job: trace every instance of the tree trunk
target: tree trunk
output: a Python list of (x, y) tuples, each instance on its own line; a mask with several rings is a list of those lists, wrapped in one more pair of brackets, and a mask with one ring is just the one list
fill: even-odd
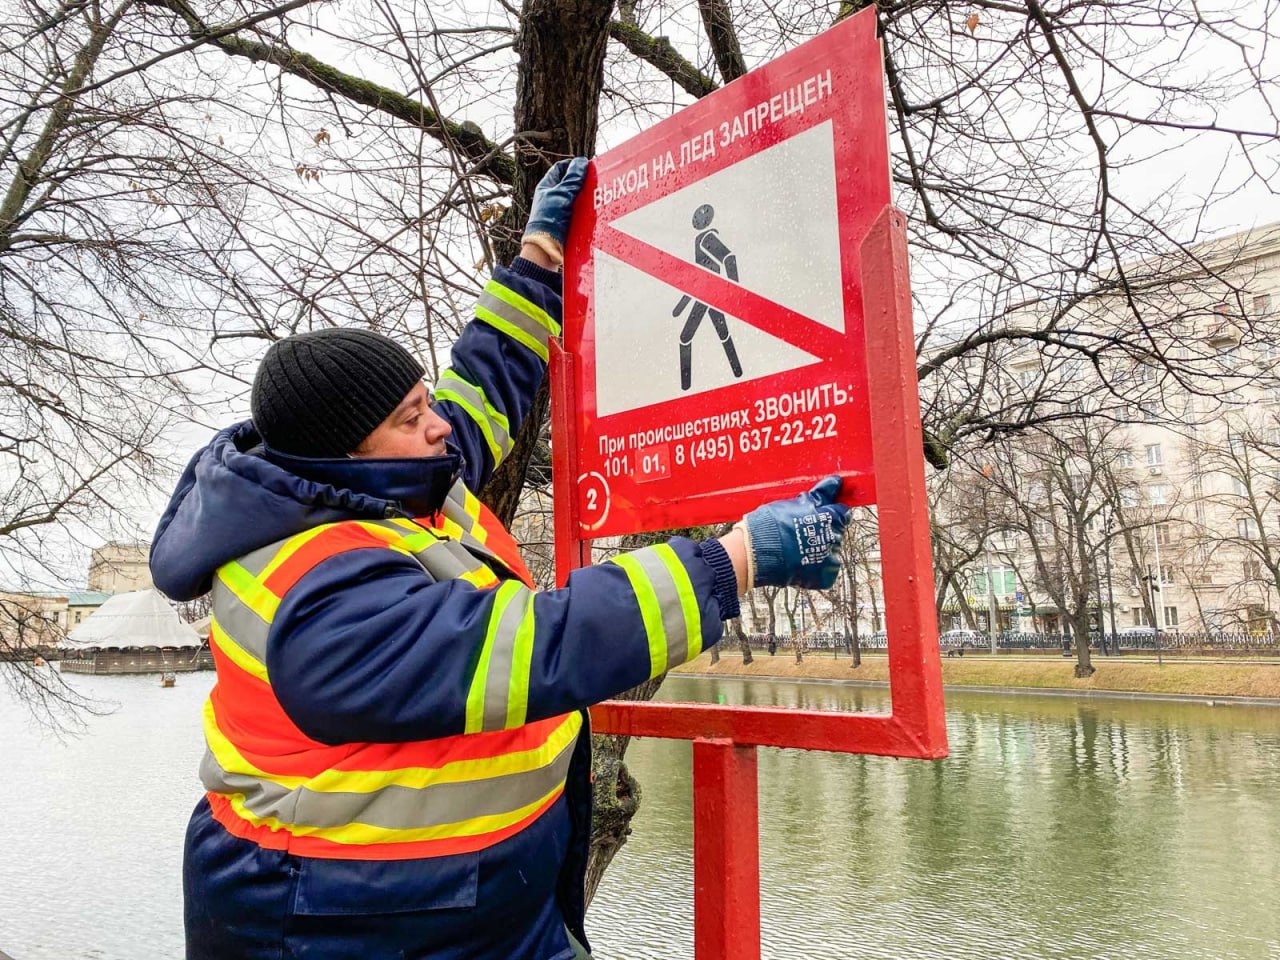
[(1076, 662), (1074, 672), (1076, 678), (1086, 678), (1092, 676), (1096, 671), (1091, 662), (1091, 653), (1089, 644), (1090, 626), (1090, 621), (1087, 606), (1079, 609), (1071, 619), (1076, 649)]
[[(525, 0), (515, 47), (519, 62), (514, 117), (516, 166), (511, 209), (494, 233), (494, 255), (506, 262), (515, 252), (536, 183), (552, 163), (566, 157), (594, 154), (612, 0)], [(627, 741), (624, 737), (596, 737), (594, 747), (594, 824), (586, 887), (587, 902), (593, 897), (602, 875), (630, 831), (630, 822), (640, 803), (640, 789), (623, 762)], [(485, 490), (485, 499), (505, 523), (515, 515), (527, 468), (547, 412), (547, 389), (545, 383), (513, 452)], [(650, 699), (661, 684), (660, 677), (622, 696), (627, 699)]]
[[(606, 0), (524, 0), (521, 29), (514, 45), (519, 59), (514, 120), (519, 136), (515, 144), (515, 170), (510, 209), (489, 234), (497, 261), (507, 264), (519, 251), (519, 240), (537, 182), (553, 163), (566, 157), (594, 155), (611, 3)], [(517, 511), (528, 468), (549, 411), (549, 391), (545, 381), (536, 395), (532, 411), (520, 430), (513, 450), (483, 491), (482, 498), (504, 524), (509, 525)]]
[(728, 626), (737, 642), (742, 655), (742, 661), (744, 665), (750, 665), (753, 661), (753, 655), (750, 648), (749, 640), (743, 628), (741, 618), (735, 618), (730, 622)]

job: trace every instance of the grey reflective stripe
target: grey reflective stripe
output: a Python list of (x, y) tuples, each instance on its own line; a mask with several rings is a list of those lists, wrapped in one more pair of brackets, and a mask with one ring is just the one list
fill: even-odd
[(503, 300), (486, 291), (480, 295), (477, 305), (486, 309), (529, 335), (544, 346), (549, 342), (550, 332), (539, 322)]
[(265, 664), (270, 625), (236, 596), (232, 590), (215, 577), (212, 592), (212, 616), (223, 631), (239, 646), (261, 663)]
[(455, 541), (440, 540), (414, 556), (429, 574), (437, 581), (456, 579), (466, 574), (479, 572), (487, 566), (472, 554), (461, 544)]
[(641, 567), (652, 585), (661, 613), (667, 648), (667, 665), (672, 666), (679, 665), (689, 659), (689, 638), (680, 595), (670, 571), (657, 554), (653, 547), (633, 551), (630, 555)]
[(489, 405), (478, 389), (472, 384), (461, 378), (455, 371), (451, 371), (453, 375), (449, 377), (443, 377), (437, 385), (437, 391), (451, 391), (459, 395), (471, 408), (467, 413), (483, 417), (489, 434), (499, 449), (501, 456), (505, 457), (511, 450), (513, 443), (506, 426), (491, 415)]
[[(426, 572), (436, 581), (455, 579), (467, 573), (479, 572), (487, 567), (486, 558), (498, 562), (496, 557), (481, 544), (468, 534), (464, 533), (464, 543), (443, 537), (413, 521), (417, 530), (412, 530), (390, 521), (372, 521), (378, 525), (395, 532), (402, 537), (414, 536), (421, 533), (427, 533), (435, 537), (435, 541), (413, 555)], [(482, 554), (484, 558), (477, 558), (476, 553)], [(467, 547), (473, 544), (472, 550)], [(448, 511), (446, 502), (446, 516)]]
[(460, 479), (455, 482), (448, 492), (447, 499), (461, 506), (465, 506), (466, 498), (468, 492), (464, 482)]
[(447, 498), (442, 510), (446, 517), (460, 526), (463, 531), (461, 542), (474, 553), (478, 553), (487, 561), (502, 564), (501, 559), (471, 533), (478, 522), (467, 513), (463, 504)]
[(252, 551), (237, 560), (240, 566), (246, 570), (251, 576), (259, 577), (287, 540), (283, 540)]
[[(505, 608), (494, 632), (485, 685), (483, 731), (497, 731), (507, 728), (508, 700), (512, 676), (513, 654), (522, 622), (527, 614), (531, 614), (534, 593), (525, 587), (519, 587)], [(522, 680), (527, 684), (527, 677)]]
[(477, 780), (430, 784), (420, 788), (391, 785), (369, 792), (313, 791), (304, 786), (291, 789), (259, 777), (225, 771), (210, 751), (206, 751), (199, 774), (206, 789), (218, 794), (243, 796), (245, 806), (255, 817), (276, 819), (287, 825), (336, 829), (356, 822), (388, 830), (409, 830), (448, 825), (486, 816), (507, 814), (538, 802), (564, 783), (577, 737), (571, 740), (550, 763), (537, 769)]

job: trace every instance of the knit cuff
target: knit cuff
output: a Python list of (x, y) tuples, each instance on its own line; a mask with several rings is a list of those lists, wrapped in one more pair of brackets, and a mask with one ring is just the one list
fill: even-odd
[(738, 582), (732, 561), (723, 545), (717, 539), (708, 539), (700, 543), (702, 556), (715, 573), (715, 583), (714, 588), (720, 611), (720, 620), (726, 621), (738, 618), (741, 612), (737, 588)]
[[(777, 568), (782, 563), (783, 551), (781, 532), (776, 522), (760, 521), (753, 522), (754, 511), (743, 520), (748, 539), (748, 551), (753, 559), (753, 573), (748, 582), (749, 588), (779, 582), (786, 583), (785, 579), (778, 581), (774, 580), (780, 572)], [(761, 582), (761, 576), (770, 578), (765, 582)], [(765, 569), (761, 569), (763, 559)]]
[(515, 257), (510, 266), (510, 270), (514, 273), (534, 280), (550, 288), (557, 294), (562, 294), (562, 274), (556, 271), (546, 269), (522, 257)]

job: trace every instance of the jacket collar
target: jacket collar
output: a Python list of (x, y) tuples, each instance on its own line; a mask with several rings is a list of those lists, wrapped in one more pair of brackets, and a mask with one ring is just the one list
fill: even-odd
[(439, 512), (443, 507), (449, 491), (460, 476), (463, 464), (462, 452), (450, 441), (446, 441), (446, 454), (438, 456), (418, 458), (305, 458), (282, 453), (263, 444), (263, 455), (269, 462), (303, 479), (388, 501), (409, 517), (428, 516)]

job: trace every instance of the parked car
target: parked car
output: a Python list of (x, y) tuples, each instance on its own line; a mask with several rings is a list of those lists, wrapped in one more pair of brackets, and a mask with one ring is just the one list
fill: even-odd
[(940, 635), (939, 642), (941, 649), (945, 651), (958, 651), (962, 653), (966, 647), (977, 647), (988, 641), (978, 631), (967, 629), (948, 630)]

